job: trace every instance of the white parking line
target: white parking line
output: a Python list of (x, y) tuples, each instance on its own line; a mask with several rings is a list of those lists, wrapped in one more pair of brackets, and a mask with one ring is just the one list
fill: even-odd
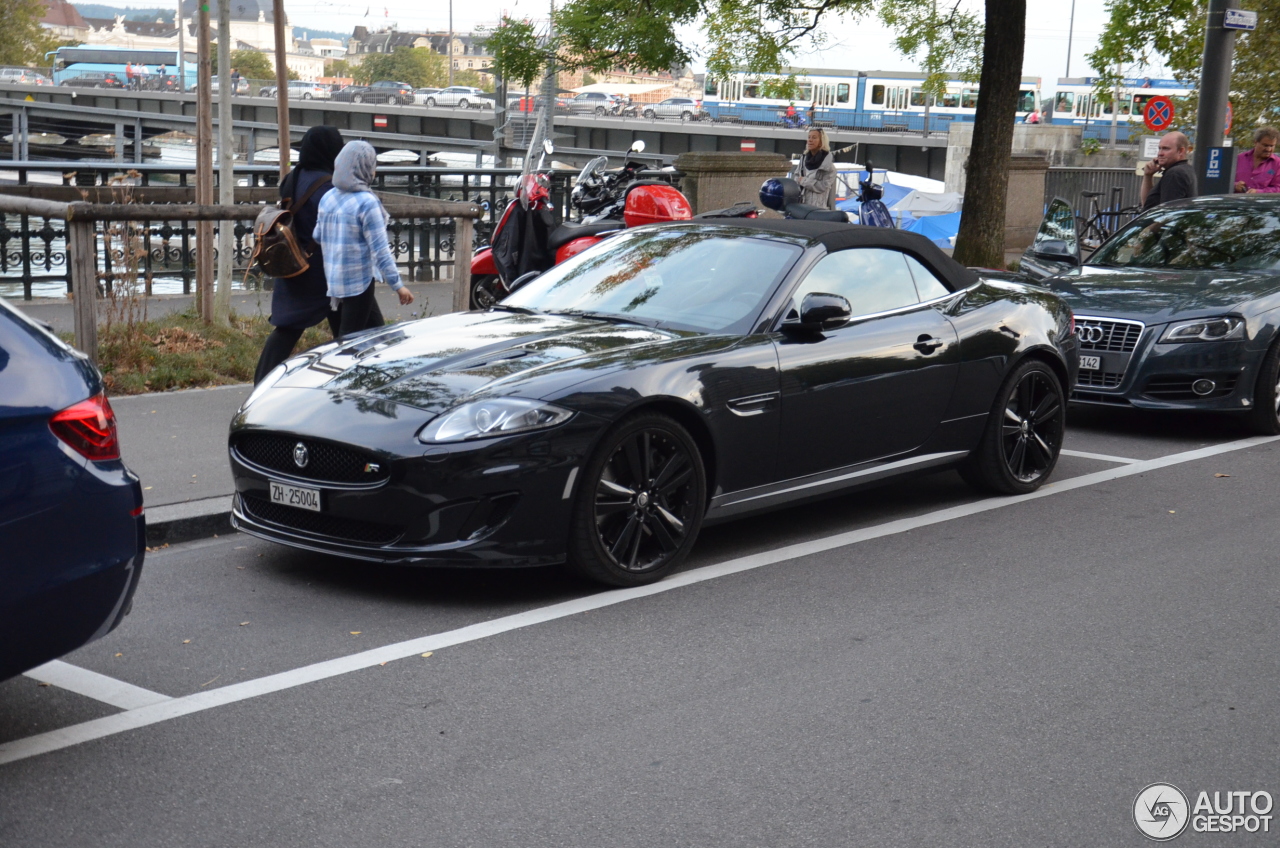
[(1063, 449), (1059, 452), (1063, 455), (1116, 463), (1129, 464), (1140, 462), (1140, 460), (1095, 453)]
[(147, 690), (102, 674), (58, 660), (54, 660), (25, 673), (27, 677), (50, 684), (125, 710), (130, 710), (172, 700), (169, 696)]
[(138, 708), (83, 723), (0, 744), (0, 765), (9, 763), (212, 708), (265, 695), (398, 660), (653, 595), (769, 565), (968, 516), (999, 509), (1146, 472), (1274, 442), (1280, 437), (1254, 437), (1130, 464), (1050, 484), (1029, 495), (992, 498), (750, 555), (685, 572), (650, 586), (604, 592), (438, 634), (421, 637), (263, 677)]

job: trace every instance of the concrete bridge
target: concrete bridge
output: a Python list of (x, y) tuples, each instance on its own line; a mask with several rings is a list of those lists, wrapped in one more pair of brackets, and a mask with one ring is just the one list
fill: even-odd
[[(114, 159), (141, 162), (141, 141), (173, 131), (195, 134), (196, 96), (173, 92), (141, 92), (0, 84), (0, 134), (13, 135), (12, 160), (30, 160), (30, 135), (51, 132), (76, 143), (88, 135), (106, 134), (115, 137)], [(410, 105), (368, 105), (315, 100), (290, 102), (290, 127), (295, 142), (308, 127), (325, 123), (339, 128), (347, 138), (365, 138), (381, 151), (406, 150), (418, 153), (424, 162), (433, 153), (524, 155), (518, 117), (494, 138), (499, 119), (493, 111)], [(800, 153), (804, 148), (805, 131), (780, 127), (656, 119), (558, 115), (554, 117), (558, 159), (572, 161), (625, 150), (636, 140), (645, 140), (647, 159), (664, 164), (689, 151), (738, 151), (744, 141), (753, 141), (756, 152)], [(833, 148), (851, 148), (837, 157), (842, 161), (872, 161), (879, 167), (939, 179), (945, 178), (947, 134), (936, 132), (928, 137), (908, 133), (829, 130)], [(236, 96), (231, 107), (237, 143), (250, 163), (256, 151), (277, 146), (276, 99)]]

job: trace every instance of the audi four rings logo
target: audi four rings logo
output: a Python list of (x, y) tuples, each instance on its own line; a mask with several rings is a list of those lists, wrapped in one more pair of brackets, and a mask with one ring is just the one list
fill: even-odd
[(1102, 326), (1096, 325), (1077, 325), (1077, 333), (1081, 342), (1095, 344), (1102, 342), (1106, 336), (1106, 331)]
[(307, 466), (309, 459), (309, 453), (305, 444), (301, 442), (297, 442), (293, 450), (293, 459), (298, 468), (302, 469)]

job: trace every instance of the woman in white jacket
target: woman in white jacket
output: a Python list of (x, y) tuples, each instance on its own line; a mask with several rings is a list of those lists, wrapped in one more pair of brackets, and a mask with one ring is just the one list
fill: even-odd
[(831, 209), (835, 208), (837, 174), (825, 129), (809, 129), (805, 153), (793, 170), (792, 175), (802, 187), (802, 202), (822, 208)]

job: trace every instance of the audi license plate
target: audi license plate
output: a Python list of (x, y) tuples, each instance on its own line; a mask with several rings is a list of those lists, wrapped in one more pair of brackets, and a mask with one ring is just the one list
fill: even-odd
[(321, 511), (319, 490), (288, 485), (270, 481), (270, 496), (271, 502), (313, 511)]
[(1097, 371), (1102, 369), (1101, 357), (1094, 355), (1081, 355), (1079, 358), (1081, 370), (1090, 370)]

